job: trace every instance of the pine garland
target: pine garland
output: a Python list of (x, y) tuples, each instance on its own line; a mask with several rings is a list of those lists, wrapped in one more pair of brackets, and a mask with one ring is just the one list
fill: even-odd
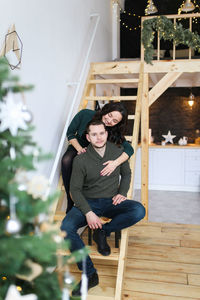
[(143, 21), (142, 38), (142, 43), (144, 47), (144, 59), (147, 64), (152, 64), (154, 48), (153, 45), (154, 36), (156, 31), (159, 32), (159, 37), (164, 40), (173, 41), (175, 44), (177, 46), (181, 44), (185, 45), (191, 48), (200, 52), (200, 37), (197, 32), (192, 32), (188, 29), (183, 28), (182, 24), (173, 24), (171, 20), (164, 16), (160, 16), (147, 20)]

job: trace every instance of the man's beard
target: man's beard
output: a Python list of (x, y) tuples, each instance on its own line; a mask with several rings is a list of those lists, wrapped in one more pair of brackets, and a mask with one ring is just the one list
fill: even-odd
[(99, 146), (93, 145), (93, 147), (97, 149), (101, 149), (105, 147), (106, 143), (106, 142), (102, 145), (104, 146)]

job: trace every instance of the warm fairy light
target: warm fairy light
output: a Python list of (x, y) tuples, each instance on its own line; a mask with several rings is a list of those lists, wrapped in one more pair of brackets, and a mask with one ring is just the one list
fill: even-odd
[(23, 291), (22, 290), (22, 287), (20, 286), (18, 286), (16, 287), (19, 292)]
[(7, 277), (3, 276), (2, 279), (2, 280), (6, 281), (4, 280), (7, 280)]
[(10, 218), (10, 216), (7, 216), (7, 220), (11, 219)]

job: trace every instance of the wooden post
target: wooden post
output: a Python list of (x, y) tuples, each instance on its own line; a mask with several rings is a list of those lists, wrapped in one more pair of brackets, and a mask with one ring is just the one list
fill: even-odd
[(148, 73), (144, 73), (144, 82), (142, 100), (142, 106), (141, 113), (142, 111), (141, 118), (141, 197), (142, 203), (144, 206), (146, 210), (146, 214), (145, 219), (148, 219), (148, 175), (149, 155), (148, 149), (149, 141), (149, 82)]

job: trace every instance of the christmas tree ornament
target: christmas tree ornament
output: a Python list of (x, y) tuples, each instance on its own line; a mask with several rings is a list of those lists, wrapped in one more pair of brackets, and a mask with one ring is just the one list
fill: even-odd
[(19, 220), (15, 218), (10, 219), (12, 218), (10, 218), (7, 222), (6, 225), (6, 229), (7, 233), (11, 234), (15, 234), (19, 232), (21, 228), (21, 224)]
[(27, 172), (23, 169), (18, 169), (16, 172), (14, 179), (14, 181), (18, 183), (19, 184), (18, 186), (18, 190), (21, 191), (26, 191), (27, 189), (27, 183), (29, 180), (29, 178)]
[(17, 217), (16, 214), (15, 204), (17, 203), (17, 198), (14, 196), (10, 196), (10, 217), (6, 224), (6, 232), (10, 234), (14, 234), (18, 233), (21, 229), (21, 223)]
[(0, 118), (1, 122), (0, 127), (0, 132), (2, 132), (8, 129), (14, 137), (15, 136), (17, 135), (18, 129), (22, 129), (25, 130), (27, 129), (27, 125), (24, 118), (22, 110), (23, 103), (15, 103), (12, 93), (8, 93), (7, 97), (5, 102), (0, 102)]
[(171, 133), (169, 130), (167, 135), (162, 135), (165, 139), (165, 143), (170, 142), (172, 145), (173, 143), (173, 139), (177, 136), (175, 135), (171, 135)]
[(23, 105), (22, 108), (22, 113), (24, 120), (28, 123), (32, 122), (33, 118), (33, 116), (31, 112), (27, 109), (26, 105)]
[(16, 158), (16, 152), (14, 147), (10, 147), (10, 154), (11, 160), (15, 160)]
[(21, 295), (17, 289), (18, 288), (14, 285), (11, 285), (8, 290), (7, 293), (5, 300), (36, 300), (38, 299), (36, 295), (34, 294), (25, 295)]
[(48, 180), (43, 176), (41, 175), (36, 175), (28, 182), (27, 189), (28, 194), (31, 194), (34, 199), (40, 198), (44, 201), (46, 201), (46, 192), (48, 188), (49, 184)]
[(70, 274), (69, 270), (66, 270), (64, 274), (64, 285), (66, 288), (70, 288), (70, 287), (74, 282), (75, 281), (74, 277)]
[(21, 184), (18, 186), (18, 190), (21, 191), (26, 191), (27, 190), (27, 186), (25, 184)]
[(25, 263), (31, 270), (30, 274), (27, 275), (17, 274), (16, 277), (23, 280), (31, 282), (32, 281), (42, 273), (43, 269), (39, 264), (32, 261), (28, 259)]
[(1, 143), (5, 148), (8, 146), (8, 142), (6, 140), (2, 140)]
[(55, 243), (60, 244), (58, 243), (62, 243), (63, 239), (60, 235), (53, 235), (52, 237)]

